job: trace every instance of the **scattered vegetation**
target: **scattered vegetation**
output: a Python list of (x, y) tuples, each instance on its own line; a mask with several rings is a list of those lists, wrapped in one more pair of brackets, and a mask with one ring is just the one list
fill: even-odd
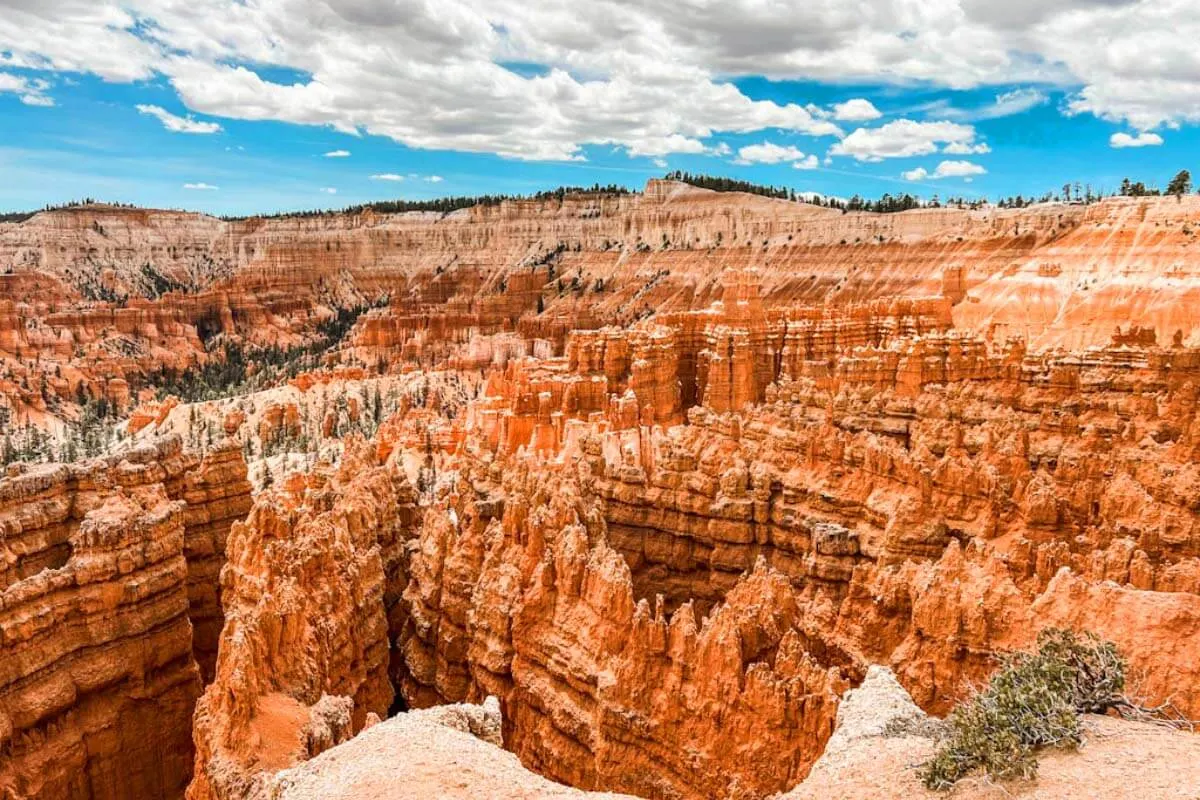
[(160, 272), (147, 262), (141, 269), (142, 277), (146, 284), (148, 297), (156, 299), (170, 292), (186, 293), (190, 287)]
[(795, 191), (782, 186), (774, 187), (756, 184), (746, 181), (723, 177), (690, 173), (677, 170), (666, 174), (665, 179), (683, 182), (698, 187), (720, 192), (741, 192), (779, 199), (797, 200)]
[(1048, 629), (1039, 635), (1035, 651), (1010, 654), (985, 690), (956, 708), (947, 720), (950, 733), (934, 757), (921, 768), (921, 776), (928, 789), (947, 789), (972, 772), (982, 770), (993, 779), (1033, 778), (1037, 769), (1036, 749), (1044, 747), (1076, 748), (1082, 741), (1081, 713), (1098, 713), (1124, 705), (1125, 662), (1114, 645), (1091, 634), (1078, 635), (1062, 629)]
[(1174, 177), (1168, 185), (1167, 194), (1179, 197), (1190, 192), (1192, 187), (1192, 180), (1189, 170), (1182, 170), (1174, 176)]
[(0, 222), (24, 222), (31, 218), (38, 213), (74, 209), (87, 206), (98, 205), (114, 208), (122, 208), (131, 209), (137, 207), (133, 204), (128, 204), (117, 202), (108, 202), (98, 201), (92, 198), (85, 198), (81, 200), (70, 201), (60, 204), (48, 204), (40, 209), (29, 211), (0, 212)]
[[(774, 187), (723, 177), (689, 173), (676, 170), (665, 175), (665, 179), (680, 181), (699, 187), (721, 192), (741, 192), (842, 210), (843, 212), (864, 211), (878, 213), (895, 213), (920, 208), (945, 208), (977, 209), (993, 204), (984, 196), (975, 198), (953, 197), (942, 200), (935, 194), (927, 201), (907, 192), (896, 195), (886, 193), (874, 201), (856, 194), (847, 200), (810, 193), (799, 193), (784, 186)], [(1094, 189), (1091, 184), (1084, 185), (1077, 182), (1064, 184), (1059, 193), (1047, 192), (1039, 196), (1017, 195), (999, 198), (994, 205), (1000, 208), (1023, 208), (1040, 203), (1064, 202), (1088, 205), (1112, 195)], [(1165, 193), (1141, 182), (1133, 183), (1127, 177), (1116, 194), (1123, 196), (1158, 196)], [(1165, 194), (1179, 196), (1190, 193), (1193, 187), (1190, 173), (1184, 169), (1172, 179)]]
[(206, 342), (210, 358), (202, 367), (181, 371), (162, 369), (148, 377), (147, 385), (156, 387), (160, 399), (173, 394), (186, 402), (213, 400), (256, 391), (321, 366), (323, 356), (342, 341), (362, 313), (388, 302), (384, 299), (373, 304), (338, 309), (335, 316), (318, 324), (316, 338), (308, 343), (284, 348), (277, 346), (247, 348), (241, 344), (214, 337)]
[(0, 444), (0, 466), (18, 462), (35, 463), (58, 461), (69, 461), (101, 455), (122, 439), (123, 433), (117, 428), (120, 418), (116, 409), (104, 398), (89, 398), (81, 385), (79, 392), (79, 412), (74, 421), (68, 421), (66, 429), (61, 435), (55, 436), (28, 422), (20, 426), (11, 425), (6, 408), (0, 416), (0, 430), (4, 431)]
[(418, 211), (435, 212), (446, 214), (458, 210), (475, 206), (494, 206), (506, 201), (532, 200), (537, 201), (556, 200), (561, 203), (568, 195), (620, 195), (629, 194), (631, 190), (615, 184), (601, 185), (597, 183), (590, 187), (564, 186), (530, 195), (513, 195), (503, 194), (448, 197), (424, 200), (387, 200), (349, 206), (342, 209), (318, 209), (262, 215), (251, 217), (221, 217), (229, 222), (254, 218), (267, 219), (316, 217), (342, 213), (349, 214), (358, 214), (369, 210), (376, 213), (400, 213)]

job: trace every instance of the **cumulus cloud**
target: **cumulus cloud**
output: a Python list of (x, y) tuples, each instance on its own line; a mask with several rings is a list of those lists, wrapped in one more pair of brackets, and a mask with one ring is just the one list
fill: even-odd
[(186, 183), (181, 187), (185, 190), (215, 191), (219, 189), (219, 187), (202, 182), (198, 182), (194, 183)]
[(381, 173), (379, 174), (374, 174), (370, 176), (371, 180), (379, 181), (400, 182), (405, 180), (404, 176), (392, 173)]
[(978, 154), (986, 154), (991, 152), (990, 146), (986, 143), (979, 143), (953, 142), (942, 148), (942, 152), (949, 154), (961, 155)]
[(337, 188), (331, 187), (322, 187), (319, 192), (332, 195), (337, 194)]
[(444, 180), (441, 176), (437, 175), (430, 175), (425, 178), (426, 181), (432, 183), (439, 183)]
[[(744, 75), (909, 85), (916, 81), (949, 88), (1048, 86), (1072, 90), (1067, 110), (1127, 124), (1138, 131), (1200, 120), (1200, 64), (1194, 44), (1200, 34), (1194, 0), (1013, 0), (1001, 4), (985, 0), (866, 0), (859, 4), (813, 0), (779, 14), (779, 4), (753, 0), (688, 4), (685, 14), (673, 0), (607, 0), (582, 5), (553, 0), (391, 0), (282, 0), (272, 3), (232, 0), (8, 0), (0, 17), (0, 68), (89, 73), (111, 82), (166, 78), (191, 112), (223, 117), (329, 126), (348, 133), (377, 133), (416, 148), (448, 148), (528, 159), (579, 159), (584, 145), (616, 146), (638, 155), (701, 152), (715, 134), (779, 129), (810, 136), (838, 136), (836, 121), (865, 122), (867, 100), (843, 111), (750, 98), (727, 79)], [(956, 121), (1017, 113), (1043, 101), (1042, 89), (1017, 89)], [(261, 63), (292, 72), (287, 79), (268, 79), (247, 66)], [(504, 66), (516, 62), (538, 65), (537, 71), (515, 71)]]
[[(675, 30), (666, 46), (684, 58), (666, 60), (650, 32), (657, 18), (680, 17), (674, 8), (625, 6), (618, 0), (599, 8), (580, 9), (560, 4), (472, 0), (374, 5), (353, 0), (286, 0), (286, 14), (277, 5), (217, 0), (13, 0), (18, 8), (0, 20), (0, 62), (67, 71), (91, 72), (109, 80), (129, 81), (164, 75), (190, 110), (210, 116), (330, 126), (343, 132), (379, 134), (413, 147), (496, 153), (511, 158), (580, 160), (584, 145), (616, 145), (634, 156), (660, 157), (673, 153), (704, 153), (706, 140), (718, 132), (747, 133), (772, 127), (817, 137), (842, 133), (834, 123), (816, 117), (801, 105), (751, 99), (704, 62), (700, 44), (687, 44), (688, 30)], [(245, 65), (268, 64), (295, 72), (287, 81), (270, 79)], [(214, 123), (169, 122), (180, 132), (210, 132)], [(503, 65), (517, 60), (545, 67), (534, 74), (519, 74)], [(628, 11), (630, 23), (613, 30), (614, 21)], [(629, 49), (609, 46), (620, 37)]]
[(797, 161), (805, 158), (805, 153), (793, 146), (781, 146), (764, 140), (761, 144), (752, 145), (741, 147), (738, 151), (738, 157), (734, 163), (746, 165), (758, 163), (767, 164), (774, 164)]
[(48, 82), (41, 80), (31, 80), (21, 76), (0, 72), (0, 94), (7, 93), (16, 94), (24, 105), (46, 107), (55, 106), (55, 101), (45, 93), (49, 86)]
[(839, 121), (860, 122), (878, 119), (883, 114), (869, 101), (862, 98), (858, 98), (837, 104), (833, 108), (833, 117)]
[(940, 162), (932, 173), (921, 167), (903, 172), (902, 176), (907, 180), (912, 181), (958, 177), (970, 180), (973, 176), (986, 174), (987, 170), (982, 166), (971, 162), (947, 160)]
[(1142, 132), (1134, 136), (1124, 132), (1116, 132), (1110, 138), (1110, 146), (1114, 148), (1137, 148), (1149, 146), (1157, 146), (1162, 145), (1164, 140), (1160, 135), (1150, 132)]
[(792, 166), (797, 169), (808, 170), (817, 169), (819, 165), (819, 159), (814, 155), (811, 154), (806, 157), (793, 163)]
[(182, 117), (175, 115), (156, 105), (148, 105), (140, 104), (135, 107), (140, 113), (152, 116), (160, 120), (165, 129), (173, 132), (189, 134), (213, 134), (222, 130), (221, 125), (213, 122), (197, 121), (190, 117)]
[(350, 151), (342, 149), (325, 152), (323, 157), (330, 158), (345, 158), (351, 155)]
[(908, 119), (900, 119), (876, 128), (858, 128), (829, 150), (832, 155), (851, 156), (860, 161), (879, 161), (890, 158), (919, 156), (937, 152), (940, 145), (966, 147), (975, 145), (976, 132), (972, 126), (945, 121), (935, 122), (919, 122)]

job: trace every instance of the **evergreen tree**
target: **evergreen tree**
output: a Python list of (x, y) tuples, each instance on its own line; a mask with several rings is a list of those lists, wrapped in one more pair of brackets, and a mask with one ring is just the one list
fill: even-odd
[(1184, 194), (1190, 193), (1192, 184), (1191, 176), (1189, 171), (1185, 169), (1178, 172), (1170, 182), (1167, 189), (1167, 194), (1180, 197)]

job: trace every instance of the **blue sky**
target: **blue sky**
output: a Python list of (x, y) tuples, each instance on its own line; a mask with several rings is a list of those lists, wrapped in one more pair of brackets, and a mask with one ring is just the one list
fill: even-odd
[[(1112, 191), (1124, 177), (1163, 185), (1200, 150), (1200, 140), (1188, 102), (1200, 102), (1164, 82), (1162, 103), (1152, 103), (1115, 68), (1015, 55), (1005, 40), (1015, 20), (977, 22), (982, 64), (972, 65), (975, 49), (956, 54), (944, 77), (936, 70), (949, 55), (903, 31), (926, 62), (862, 68), (817, 60), (826, 50), (852, 46), (845, 20), (835, 17), (816, 51), (787, 31), (777, 43), (747, 22), (746, 43), (725, 27), (671, 29), (676, 48), (648, 44), (624, 27), (614, 33), (623, 57), (581, 50), (566, 32), (555, 33), (555, 2), (535, 19), (524, 8), (512, 10), (503, 25), (465, 0), (462, 8), (391, 0), (374, 5), (346, 0), (312, 41), (287, 45), (305, 29), (280, 28), (267, 5), (198, 0), (191, 4), (226, 12), (231, 25), (260, 25), (267, 44), (212, 25), (173, 0), (145, 0), (145, 17), (70, 0), (46, 0), (52, 10), (15, 0), (8, 31), (0, 11), (0, 210), (24, 210), (81, 197), (236, 214), (346, 205), (370, 200), (492, 193), (522, 194), (565, 184), (615, 183), (638, 189), (650, 178), (677, 168), (840, 196), (909, 192), (924, 196), (1040, 194), (1070, 181)], [(63, 24), (95, 47), (62, 50)], [(1114, 4), (1080, 1), (1085, 13), (1109, 14)], [(313, 23), (338, 3), (312, 4)], [(593, 20), (602, 41), (611, 19)], [(345, 53), (359, 42), (371, 57)], [(880, 31), (854, 33), (874, 43)], [(857, 111), (838, 111), (838, 105), (853, 100)], [(1098, 15), (1096, 27), (1121, 22)]]

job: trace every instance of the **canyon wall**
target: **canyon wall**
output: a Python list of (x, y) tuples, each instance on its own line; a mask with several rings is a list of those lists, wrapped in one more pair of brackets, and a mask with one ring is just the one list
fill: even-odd
[[(13, 467), (0, 484), (0, 546), (3, 557), (0, 630), (0, 787), (16, 798), (178, 798), (191, 777), (191, 711), (201, 689), (201, 674), (193, 657), (193, 616), (200, 631), (212, 626), (215, 598), (201, 586), (205, 575), (217, 571), (224, 531), (246, 488), (240, 451), (213, 453), (201, 462), (181, 450), (179, 439), (166, 439), (104, 459), (80, 464)], [(204, 550), (194, 569), (187, 557)]]
[(225, 616), (214, 677), (198, 704), (195, 715), (196, 775), (188, 791), (189, 800), (264, 797), (266, 781), (275, 772), (298, 763), (347, 738), (388, 714), (395, 695), (388, 675), (392, 649), (389, 629), (403, 625), (396, 602), (407, 580), (407, 540), (413, 527), (414, 501), (407, 483), (393, 472), (372, 464), (372, 455), (361, 445), (350, 447), (339, 469), (321, 465), (310, 474), (293, 473), (280, 487), (260, 493), (246, 521), (234, 523), (227, 544), (228, 563), (220, 578)]
[(791, 586), (783, 575), (761, 564), (736, 584), (720, 609), (704, 619), (688, 603), (669, 614), (661, 599), (636, 598), (627, 562), (608, 543), (600, 510), (574, 475), (528, 471), (520, 463), (495, 464), (488, 474), (460, 474), (460, 492), (450, 496), (447, 507), (428, 510), (405, 599), (411, 616), (401, 642), (407, 671), (401, 686), (407, 700), (420, 706), (497, 696), (505, 712), (504, 742), (529, 768), (575, 787), (628, 792), (647, 797), (759, 797), (798, 782), (830, 733), (838, 696), (854, 676), (854, 666), (810, 637)]
[[(1140, 696), (1200, 716), (1200, 531), (1197, 526), (1200, 367), (1190, 250), (1200, 198), (1111, 199), (1093, 205), (861, 214), (652, 181), (643, 193), (507, 202), (444, 214), (348, 215), (221, 221), (193, 215), (88, 207), (0, 229), (0, 381), (10, 421), (72, 420), (71, 401), (143, 402), (127, 430), (151, 440), (160, 428), (257, 436), (259, 493), (253, 502), (244, 459), (231, 441), (197, 459), (169, 440), (85, 467), (33, 468), (0, 484), (4, 538), (0, 633), (21, 658), (0, 657), (0, 786), (30, 797), (174, 797), (191, 775), (190, 800), (265, 798), (289, 770), (401, 709), (498, 698), (504, 744), (527, 767), (574, 786), (658, 798), (761, 798), (795, 787), (823, 752), (845, 691), (883, 663), (923, 710), (942, 714), (993, 671), (998, 656), (1052, 625), (1095, 631), (1123, 649)], [(151, 398), (156, 371), (211, 363), (214, 343), (312, 345), (334, 329), (314, 372), (287, 375), (246, 405)], [(368, 410), (367, 375), (389, 383), (391, 419), (374, 410), (374, 441), (333, 442)], [(322, 452), (291, 472), (288, 440), (311, 433)], [(270, 483), (268, 441), (284, 449)], [(300, 396), (319, 384), (316, 418)]]
[(1048, 204), (1018, 210), (929, 208), (894, 214), (851, 213), (737, 193), (717, 193), (667, 181), (650, 181), (641, 195), (578, 195), (478, 206), (449, 213), (358, 214), (223, 221), (195, 214), (96, 205), (38, 214), (26, 222), (0, 224), (0, 391), (11, 419), (46, 425), (45, 416), (70, 420), (79, 397), (106, 398), (126, 411), (157, 368), (184, 369), (207, 360), (206, 344), (219, 334), (255, 345), (296, 344), (309, 340), (334, 311), (391, 298), (389, 309), (366, 317), (345, 348), (343, 358), (370, 366), (402, 359), (430, 365), (452, 356), (476, 335), (510, 331), (561, 354), (570, 330), (627, 325), (652, 314), (703, 309), (720, 298), (726, 269), (758, 269), (764, 306), (842, 305), (908, 297), (945, 297), (952, 303), (955, 328), (989, 337), (1020, 337), (1033, 348), (1106, 344), (1114, 328), (1134, 321), (1165, 343), (1197, 344), (1196, 277), (1189, 265), (1200, 198), (1112, 198), (1089, 206)]
[(1109, 347), (1031, 353), (1022, 342), (998, 342), (950, 329), (944, 301), (919, 299), (821, 311), (806, 306), (760, 311), (752, 272), (730, 271), (721, 303), (705, 311), (661, 315), (628, 328), (573, 332), (561, 357), (517, 357), (491, 368), (482, 394), (460, 416), (420, 423), (449, 433), (411, 571), (401, 691), (413, 706), (499, 697), (505, 714), (505, 743), (529, 767), (572, 785), (660, 797), (764, 797), (802, 779), (829, 735), (840, 694), (873, 664), (888, 664), (922, 708), (943, 714), (994, 671), (999, 653), (1029, 645), (1039, 629), (1052, 626), (1092, 631), (1115, 642), (1130, 661), (1133, 693), (1152, 706), (1169, 701), (1185, 715), (1200, 714), (1200, 680), (1191, 643), (1200, 623), (1200, 559), (1196, 503), (1196, 350), (1181, 346), (1162, 348), (1135, 330), (1118, 331)]

